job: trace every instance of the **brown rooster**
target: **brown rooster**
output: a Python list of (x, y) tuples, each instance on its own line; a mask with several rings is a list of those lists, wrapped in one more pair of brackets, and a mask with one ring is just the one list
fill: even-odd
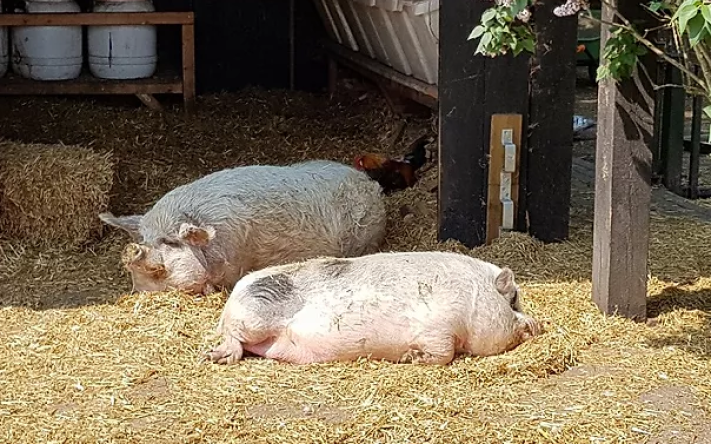
[(408, 153), (400, 158), (388, 158), (377, 154), (369, 153), (356, 157), (354, 163), (354, 167), (361, 171), (365, 171), (372, 179), (377, 181), (381, 186), (386, 194), (413, 186), (417, 180), (415, 172), (427, 162), (427, 156), (426, 145), (432, 142), (433, 138), (426, 134), (421, 136), (411, 143), (408, 149)]

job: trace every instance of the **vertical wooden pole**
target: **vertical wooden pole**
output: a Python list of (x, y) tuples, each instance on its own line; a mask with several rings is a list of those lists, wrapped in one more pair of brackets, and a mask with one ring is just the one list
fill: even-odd
[(486, 241), (486, 224), (487, 210), (489, 133), (491, 114), (498, 113), (527, 114), (529, 69), (527, 56), (491, 58), (473, 55), (479, 41), (466, 40), (473, 28), (479, 21), (483, 12), (492, 5), (488, 2), (465, 0), (450, 0), (440, 5), (439, 73), (439, 200), (438, 240), (443, 241), (450, 239), (458, 240), (468, 247), (483, 245)]
[(192, 112), (194, 109), (196, 92), (195, 77), (195, 37), (194, 24), (182, 25), (182, 71), (183, 93), (184, 107), (187, 112)]
[[(652, 140), (652, 144), (650, 148), (652, 152), (652, 183), (659, 183), (663, 177), (665, 168), (662, 161), (663, 143), (663, 127), (664, 115), (663, 111), (665, 102), (663, 90), (656, 90), (654, 93), (655, 102), (654, 109), (654, 119)], [(665, 65), (658, 59), (655, 68), (655, 83), (661, 85), (666, 84), (666, 72)]]
[(699, 96), (694, 96), (692, 110), (691, 141), (691, 147), (689, 171), (689, 188), (688, 197), (696, 200), (699, 196), (699, 175), (700, 159), (701, 137), (701, 130), (703, 109), (703, 99)]
[(572, 161), (574, 100), (575, 101), (577, 21), (575, 17), (560, 18), (553, 14), (553, 9), (559, 2), (546, 2), (538, 7), (534, 16), (538, 34), (537, 56), (534, 60), (531, 78), (530, 120), (531, 130), (527, 163), (527, 206), (529, 225), (528, 230), (531, 235), (545, 242), (561, 241), (569, 237)]
[[(649, 148), (651, 144), (654, 100), (652, 83), (646, 73), (654, 73), (654, 60), (645, 59), (646, 69), (637, 69), (634, 78), (617, 83), (610, 80), (600, 81), (598, 97), (598, 125), (595, 186), (595, 214), (594, 221), (592, 295), (593, 300), (605, 314), (615, 314), (642, 321), (646, 318), (647, 265), (648, 255), (652, 156)], [(645, 17), (640, 3), (612, 0), (611, 4), (618, 5), (622, 14), (631, 20)], [(612, 9), (605, 3), (602, 10), (602, 19), (611, 23), (615, 19)], [(609, 26), (602, 26), (602, 48), (610, 36)]]
[(474, 55), (476, 43), (466, 39), (488, 5), (486, 1), (452, 0), (441, 3), (439, 14), (439, 132), (439, 215), (438, 238), (442, 241), (455, 238), (470, 248), (485, 243), (487, 175), (488, 134), (484, 132), (485, 112), (483, 101), (485, 90), (485, 61), (483, 57)]
[[(665, 187), (676, 194), (681, 194), (681, 182), (684, 147), (685, 99), (685, 91), (681, 88), (669, 87), (663, 89), (663, 101), (661, 137), (661, 160), (663, 167), (663, 182)], [(679, 85), (683, 84), (683, 78), (680, 70), (668, 64), (664, 67), (666, 72), (665, 84), (674, 84)]]

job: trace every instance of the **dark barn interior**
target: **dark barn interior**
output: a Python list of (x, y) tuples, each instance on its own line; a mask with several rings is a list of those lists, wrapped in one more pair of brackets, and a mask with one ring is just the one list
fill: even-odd
[[(312, 0), (234, 2), (217, 0), (153, 0), (156, 11), (194, 11), (195, 18), (196, 88), (198, 94), (218, 92), (233, 92), (248, 86), (267, 88), (291, 88), (306, 91), (319, 91), (327, 86), (327, 64), (320, 43), (326, 34)], [(180, 65), (180, 29), (176, 26), (158, 26), (158, 41), (159, 69), (177, 70)], [(10, 12), (23, 3), (21, 0), (4, 0), (3, 11)], [(83, 12), (90, 12), (92, 0), (76, 0)]]

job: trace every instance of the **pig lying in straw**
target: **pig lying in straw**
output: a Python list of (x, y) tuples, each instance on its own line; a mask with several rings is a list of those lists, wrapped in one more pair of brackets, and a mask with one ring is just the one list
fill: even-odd
[(161, 291), (173, 289), (207, 294), (221, 287), (230, 289), (245, 273), (272, 265), (321, 256), (351, 257), (376, 252), (385, 235), (386, 214), (380, 186), (365, 174), (347, 165), (329, 161), (309, 161), (286, 166), (247, 166), (219, 171), (177, 188), (164, 195), (146, 214), (117, 217), (105, 212), (99, 216), (105, 223), (129, 231), (137, 243), (128, 244), (121, 259), (132, 275), (134, 291)]
[(233, 364), (241, 359), (245, 350), (263, 357), (298, 364), (356, 360), (360, 357), (426, 364), (448, 364), (458, 352), (487, 357), (510, 350), (539, 333), (539, 322), (520, 311), (518, 288), (511, 270), (460, 254), (439, 252), (404, 252), (400, 253), (380, 253), (349, 259), (317, 258), (301, 262), (268, 268), (249, 274), (237, 283), (222, 313), (217, 329), (224, 341), (205, 355), (208, 360), (222, 364)]

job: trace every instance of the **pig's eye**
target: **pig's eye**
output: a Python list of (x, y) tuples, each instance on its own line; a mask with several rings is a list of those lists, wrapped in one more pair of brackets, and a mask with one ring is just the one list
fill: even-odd
[(178, 241), (171, 239), (163, 238), (162, 240), (161, 238), (161, 243), (168, 246), (172, 247), (176, 247), (176, 249), (180, 245)]

